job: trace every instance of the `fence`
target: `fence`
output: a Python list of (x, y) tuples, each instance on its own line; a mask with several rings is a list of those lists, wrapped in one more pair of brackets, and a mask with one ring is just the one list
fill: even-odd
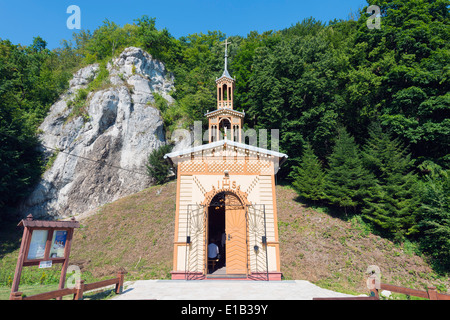
[(427, 291), (425, 291), (414, 289), (397, 286), (388, 284), (381, 283), (379, 289), (375, 289), (371, 290), (371, 295), (379, 299), (379, 290), (385, 290), (397, 293), (399, 293), (411, 296), (419, 297), (432, 300), (450, 300), (450, 295), (438, 293), (435, 286), (429, 286)]
[(84, 280), (78, 280), (74, 288), (66, 288), (57, 290), (29, 296), (22, 297), (23, 292), (15, 292), (11, 293), (10, 300), (45, 300), (57, 298), (57, 299), (63, 296), (74, 294), (73, 300), (83, 300), (83, 292), (104, 287), (111, 285), (116, 285), (115, 289), (115, 293), (119, 294), (123, 292), (123, 288), (124, 278), (126, 272), (119, 270), (117, 278), (110, 279), (96, 282), (88, 284), (84, 284)]
[(382, 283), (377, 283), (375, 278), (371, 276), (368, 280), (368, 284), (370, 284), (370, 296), (366, 297), (352, 297), (320, 298), (313, 298), (313, 300), (379, 300), (379, 290), (385, 290), (393, 292), (427, 299), (432, 300), (450, 300), (450, 295), (438, 293), (435, 286), (429, 286), (427, 291), (420, 290), (408, 288)]

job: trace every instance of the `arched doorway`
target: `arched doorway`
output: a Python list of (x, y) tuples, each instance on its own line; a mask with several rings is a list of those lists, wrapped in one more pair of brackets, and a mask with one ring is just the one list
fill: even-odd
[(223, 191), (216, 194), (209, 203), (208, 210), (208, 248), (211, 243), (215, 243), (218, 247), (220, 257), (212, 269), (209, 264), (208, 273), (212, 273), (240, 275), (247, 274), (248, 267), (247, 246), (247, 225), (246, 208), (237, 195), (230, 191)]
[(226, 118), (222, 118), (224, 119), (221, 119), (219, 125), (219, 129), (221, 137), (225, 137), (226, 134), (228, 139), (232, 138), (231, 135), (231, 124), (230, 119)]

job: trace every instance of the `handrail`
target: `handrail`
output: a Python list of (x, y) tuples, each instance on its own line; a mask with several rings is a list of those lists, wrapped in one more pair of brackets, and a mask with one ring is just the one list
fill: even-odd
[(123, 285), (124, 281), (125, 271), (119, 271), (116, 278), (104, 280), (88, 284), (84, 284), (84, 280), (78, 280), (74, 288), (65, 288), (43, 293), (33, 295), (29, 296), (23, 296), (23, 292), (15, 292), (11, 293), (10, 300), (46, 300), (50, 299), (59, 298), (63, 296), (72, 294), (74, 295), (73, 300), (83, 300), (83, 292), (92, 290), (115, 284), (116, 285), (115, 292), (117, 294), (123, 293)]
[(370, 275), (367, 282), (370, 292), (370, 296), (364, 297), (365, 296), (355, 297), (323, 297), (313, 298), (313, 300), (379, 300), (379, 290), (385, 290), (397, 293), (433, 300), (450, 300), (450, 295), (437, 292), (436, 287), (432, 286), (429, 286), (427, 291), (420, 290), (382, 283), (377, 283), (375, 275)]
[(368, 282), (371, 295), (379, 298), (379, 290), (385, 290), (397, 293), (433, 300), (450, 300), (450, 295), (441, 293), (438, 293), (435, 286), (428, 286), (427, 291), (420, 290), (382, 283), (377, 284), (374, 275), (369, 276)]

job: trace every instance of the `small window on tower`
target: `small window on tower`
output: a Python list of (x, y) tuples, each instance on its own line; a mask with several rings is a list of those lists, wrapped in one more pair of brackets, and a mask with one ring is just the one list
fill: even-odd
[(227, 93), (228, 94), (227, 86), (225, 83), (223, 86), (223, 100), (225, 101), (229, 100), (228, 99)]

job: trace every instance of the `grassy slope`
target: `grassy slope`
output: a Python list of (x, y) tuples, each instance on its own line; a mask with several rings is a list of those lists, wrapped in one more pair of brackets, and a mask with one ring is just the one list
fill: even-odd
[(432, 284), (443, 290), (450, 289), (450, 282), (444, 277), (438, 277), (432, 270), (423, 257), (416, 255), (411, 245), (396, 245), (391, 241), (372, 234), (367, 226), (356, 218), (352, 218), (347, 221), (334, 217), (320, 210), (311, 208), (299, 202), (295, 191), (287, 187), (277, 186), (277, 198), (279, 234), (282, 271), (285, 277), (291, 279), (305, 279), (324, 287), (337, 291), (352, 293), (367, 293), (365, 273), (369, 265), (377, 265), (381, 270), (383, 282), (412, 288), (423, 289)]
[(175, 203), (176, 183), (172, 182), (161, 186), (155, 186), (133, 195), (118, 200), (99, 209), (96, 214), (81, 220), (81, 228), (75, 233), (71, 256), (71, 263), (79, 265), (82, 271), (86, 270), (92, 273), (94, 277), (102, 277), (114, 274), (121, 267), (125, 268), (130, 274), (127, 279), (136, 278), (144, 279), (155, 278), (161, 279), (165, 278), (170, 279), (172, 267), (173, 240), (175, 216)]
[[(295, 279), (308, 280), (323, 287), (342, 292), (355, 293), (367, 293), (365, 271), (370, 264), (378, 265), (381, 269), (383, 282), (421, 289), (430, 284), (437, 285), (439, 289), (447, 290), (450, 286), (448, 279), (437, 277), (422, 257), (415, 255), (411, 249), (395, 245), (392, 242), (370, 233), (365, 226), (354, 219), (343, 221), (319, 210), (308, 207), (297, 200), (296, 192), (288, 187), (277, 186), (278, 218), (281, 261), (281, 268), (285, 279)], [(81, 228), (76, 230), (72, 248), (70, 264), (77, 264), (88, 277), (94, 279), (114, 276), (117, 270), (123, 266), (129, 273), (126, 279), (169, 279), (172, 263), (176, 182), (171, 182), (162, 186), (155, 186), (102, 207), (95, 214), (80, 220)], [(17, 249), (3, 257), (3, 264), (8, 259), (10, 265), (18, 253)]]

